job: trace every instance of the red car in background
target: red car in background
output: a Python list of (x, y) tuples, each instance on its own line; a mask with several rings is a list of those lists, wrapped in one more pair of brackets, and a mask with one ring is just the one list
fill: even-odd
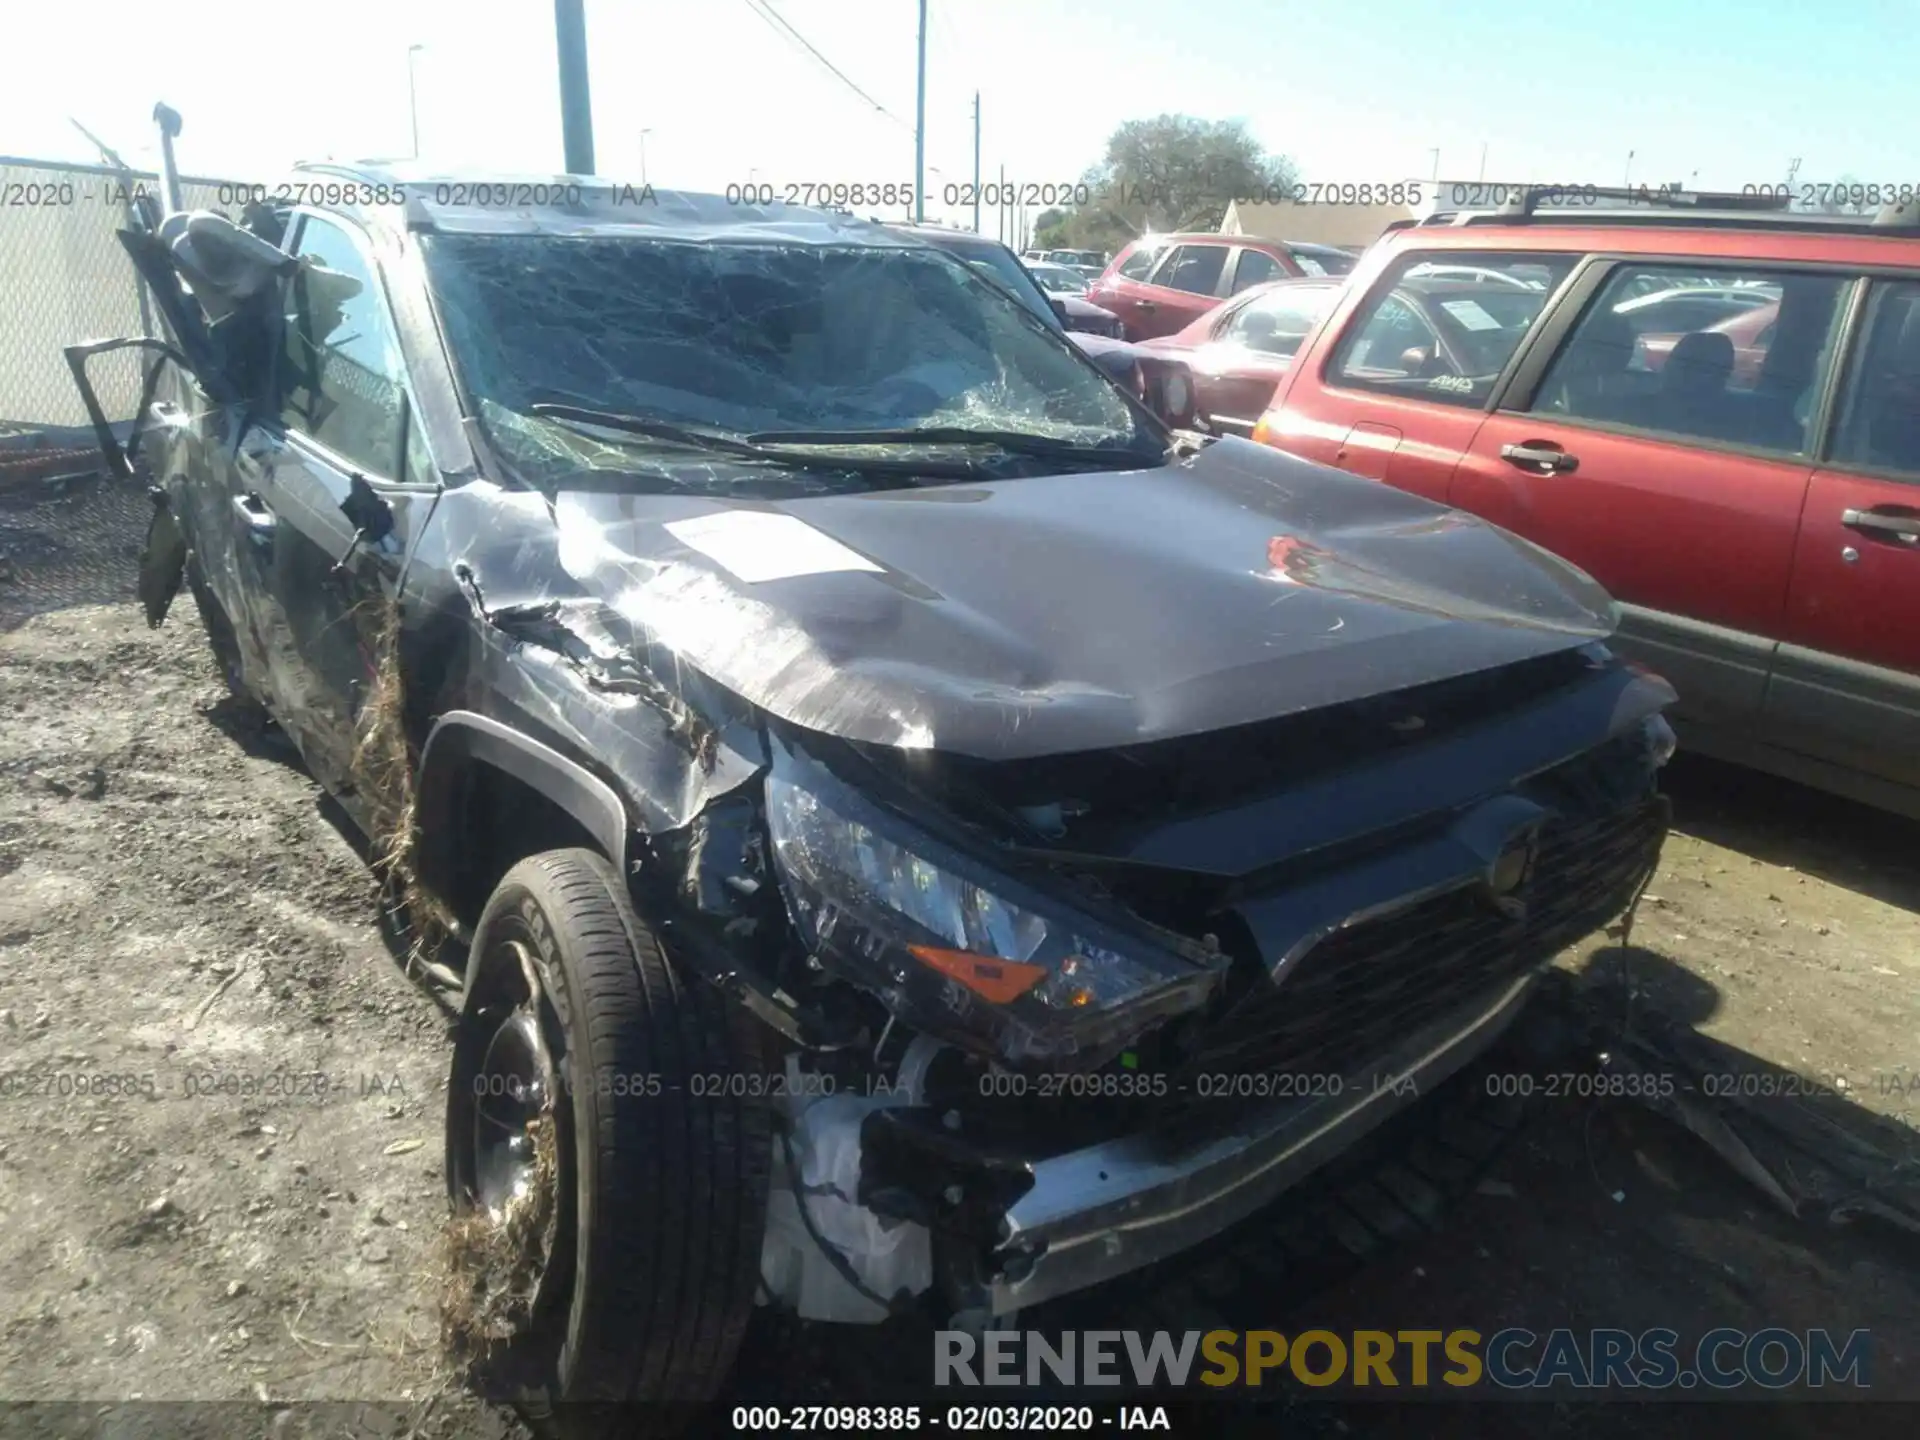
[[(1622, 620), (1613, 647), (1666, 676), (1680, 693), (1675, 718), (1684, 745), (1920, 818), (1920, 468), (1920, 217), (1892, 206), (1873, 218), (1757, 213), (1738, 196), (1687, 196), (1663, 213), (1638, 204), (1561, 216), (1523, 204), (1428, 225), (1398, 224), (1373, 247), (1283, 376), (1253, 438), (1476, 514), (1579, 566), (1615, 596)], [(1514, 284), (1454, 278), (1502, 271)]]
[(1086, 300), (1119, 316), (1126, 339), (1140, 341), (1175, 334), (1219, 305), (1222, 300), (1265, 282), (1309, 274), (1309, 270), (1286, 244), (1247, 236), (1197, 233), (1143, 236), (1122, 249), (1087, 293)]
[(1296, 352), (1339, 297), (1343, 281), (1327, 278), (1278, 280), (1243, 291), (1172, 335), (1143, 342), (1139, 348), (1156, 354), (1177, 355), (1186, 362), (1193, 386), (1195, 414), (1217, 433), (1250, 435)]
[[(1705, 333), (1726, 335), (1733, 345), (1733, 366), (1729, 383), (1750, 388), (1758, 382), (1764, 360), (1771, 343), (1780, 311), (1780, 299), (1775, 298), (1737, 311), (1728, 318), (1704, 327)], [(1658, 331), (1642, 331), (1637, 337), (1638, 363), (1651, 371), (1659, 371), (1681, 337), (1693, 331), (1681, 328), (1668, 329), (1664, 323)]]

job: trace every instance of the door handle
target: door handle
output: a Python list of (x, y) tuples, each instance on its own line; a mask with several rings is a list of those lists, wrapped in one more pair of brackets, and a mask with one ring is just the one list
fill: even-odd
[(1547, 442), (1532, 441), (1518, 444), (1504, 444), (1500, 450), (1500, 458), (1515, 466), (1541, 475), (1574, 473), (1578, 466), (1578, 458), (1558, 446)]
[(1134, 302), (1138, 309), (1146, 311), (1152, 311), (1158, 308), (1157, 302), (1144, 299), (1139, 299)]
[(1844, 510), (1841, 519), (1844, 526), (1877, 536), (1909, 544), (1920, 544), (1920, 515), (1898, 515), (1854, 508)]
[(243, 495), (234, 497), (231, 503), (234, 512), (249, 542), (264, 556), (271, 556), (277, 524), (276, 518), (256, 491)]

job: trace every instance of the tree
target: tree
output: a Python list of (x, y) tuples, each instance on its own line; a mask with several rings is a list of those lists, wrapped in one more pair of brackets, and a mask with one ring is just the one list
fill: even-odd
[(1299, 173), (1290, 158), (1269, 154), (1241, 121), (1208, 121), (1189, 116), (1165, 114), (1124, 123), (1110, 135), (1104, 158), (1081, 176), (1088, 203), (1077, 206), (1060, 227), (1073, 247), (1114, 250), (1145, 231), (1216, 230), (1233, 199), (1271, 201), (1283, 199)]
[(1072, 241), (1068, 238), (1067, 223), (1071, 219), (1070, 211), (1056, 207), (1051, 207), (1041, 212), (1034, 220), (1032, 229), (1033, 247), (1041, 249), (1072, 248)]

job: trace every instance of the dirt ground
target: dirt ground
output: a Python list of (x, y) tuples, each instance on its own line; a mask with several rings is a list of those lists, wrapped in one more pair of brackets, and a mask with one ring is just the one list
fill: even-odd
[[(232, 714), (188, 603), (156, 632), (124, 600), (1, 617), (0, 758), (0, 1401), (236, 1400), (262, 1433), (278, 1401), (384, 1400), (404, 1418), (379, 1433), (512, 1435), (518, 1421), (465, 1395), (441, 1358), (436, 1310), (446, 1012), (432, 994), (403, 975), (375, 926), (374, 891), (363, 862), (300, 765)], [(1843, 1202), (1791, 1219), (1677, 1124), (1620, 1101), (1536, 1097), (1533, 1120), (1440, 1231), (1394, 1250), (1306, 1307), (1326, 1327), (1531, 1326), (1870, 1328), (1875, 1394), (1920, 1401), (1920, 1267), (1913, 1238)], [(1825, 1112), (1870, 1144), (1894, 1182), (1920, 1174), (1920, 826), (1743, 772), (1683, 757), (1671, 771), (1677, 827), (1625, 951), (1601, 940), (1562, 961), (1575, 989), (1632, 1035), (1706, 1034), (1747, 1074), (1821, 1077), (1834, 1087)], [(1612, 1434), (1625, 1406), (1599, 1421), (1550, 1403), (1498, 1416), (1372, 1410), (1340, 1424), (1384, 1434)], [(1740, 1420), (1747, 1436), (1867, 1434), (1890, 1417), (1876, 1410), (1776, 1406)], [(1647, 1413), (1633, 1428), (1677, 1436), (1715, 1428)], [(1273, 1325), (1301, 1303), (1274, 1297)]]

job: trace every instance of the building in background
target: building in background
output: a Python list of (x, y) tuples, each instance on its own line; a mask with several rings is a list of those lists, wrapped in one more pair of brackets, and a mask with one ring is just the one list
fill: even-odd
[(1364, 205), (1235, 202), (1229, 204), (1219, 232), (1278, 241), (1328, 245), (1345, 248), (1363, 248), (1378, 238), (1393, 221), (1413, 218), (1417, 210), (1404, 204)]

